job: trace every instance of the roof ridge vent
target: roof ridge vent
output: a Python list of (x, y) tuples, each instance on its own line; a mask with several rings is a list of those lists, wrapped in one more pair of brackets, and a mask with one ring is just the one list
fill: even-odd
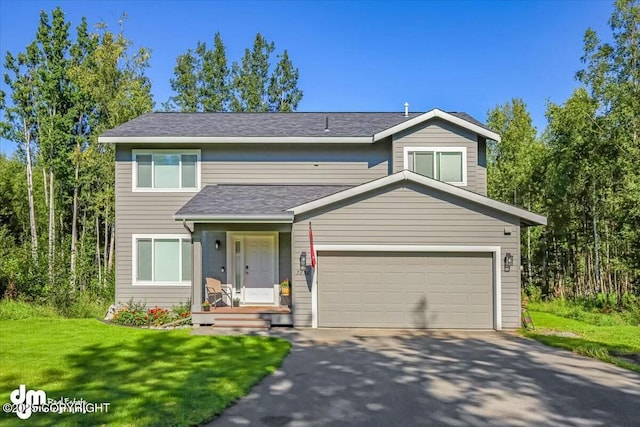
[(409, 104), (410, 103), (406, 102), (404, 104), (404, 116), (407, 117), (409, 116)]

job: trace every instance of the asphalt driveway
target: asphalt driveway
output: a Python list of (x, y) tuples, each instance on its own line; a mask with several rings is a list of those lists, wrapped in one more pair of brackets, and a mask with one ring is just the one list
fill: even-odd
[(471, 426), (480, 425), (556, 426), (640, 426), (640, 375), (599, 361), (575, 355), (507, 334), (491, 332), (465, 333), (347, 330), (304, 330), (281, 333), (294, 343), (291, 354), (286, 358), (281, 369), (255, 386), (251, 393), (212, 422), (212, 426), (250, 425), (255, 426), (325, 426), (332, 425), (402, 426), (419, 425)]

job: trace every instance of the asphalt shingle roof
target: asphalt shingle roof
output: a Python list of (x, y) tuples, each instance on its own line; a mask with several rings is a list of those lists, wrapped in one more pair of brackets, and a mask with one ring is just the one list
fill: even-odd
[(328, 196), (335, 193), (351, 188), (353, 186), (327, 185), (248, 185), (223, 184), (219, 185), (207, 185), (174, 214), (179, 217), (263, 215), (273, 215), (284, 214), (287, 209)]
[[(422, 114), (421, 112), (410, 113), (406, 118), (402, 112), (312, 112), (272, 113), (190, 113), (157, 112), (145, 114), (102, 134), (101, 137), (139, 137), (143, 136), (164, 137), (331, 137), (364, 137), (371, 136)], [(482, 123), (465, 113), (451, 111), (450, 114), (489, 130)], [(327, 119), (330, 131), (325, 131)]]

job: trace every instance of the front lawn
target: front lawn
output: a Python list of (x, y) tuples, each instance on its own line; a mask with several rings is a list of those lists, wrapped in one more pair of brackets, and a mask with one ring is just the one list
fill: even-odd
[[(192, 336), (188, 330), (161, 331), (112, 326), (91, 319), (50, 319), (44, 320), (0, 321), (0, 402), (8, 403), (10, 392), (25, 383), (27, 390), (44, 390), (49, 398), (83, 399), (88, 402), (109, 402), (108, 413), (78, 414), (32, 414), (28, 424), (53, 425), (94, 425), (179, 426), (196, 425), (212, 419), (235, 400), (246, 394), (255, 383), (278, 368), (290, 349), (290, 343), (281, 339), (252, 336)], [(0, 417), (3, 424), (25, 425), (16, 415), (3, 413)]]
[(567, 349), (577, 353), (592, 357), (630, 369), (640, 371), (640, 327), (633, 325), (626, 325), (604, 326), (558, 316), (550, 313), (531, 311), (531, 317), (537, 329), (533, 331), (524, 331), (525, 335), (548, 345)]

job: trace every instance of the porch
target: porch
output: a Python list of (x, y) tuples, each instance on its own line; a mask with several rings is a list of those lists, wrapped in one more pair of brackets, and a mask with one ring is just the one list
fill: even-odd
[(289, 326), (293, 324), (292, 310), (287, 306), (242, 306), (238, 307), (211, 307), (211, 312), (200, 311), (192, 312), (192, 321), (194, 325), (209, 325), (221, 328), (262, 328), (267, 329), (272, 326)]

